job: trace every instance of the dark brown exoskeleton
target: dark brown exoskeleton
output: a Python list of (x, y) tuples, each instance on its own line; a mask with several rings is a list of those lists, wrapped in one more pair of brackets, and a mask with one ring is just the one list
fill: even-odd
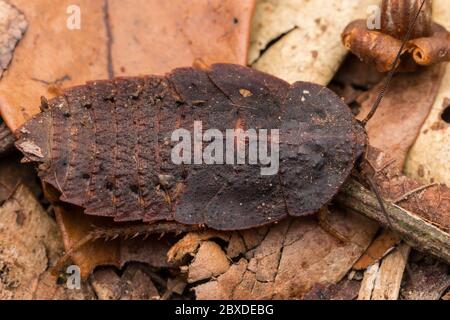
[[(187, 225), (205, 225), (216, 230), (241, 230), (274, 223), (288, 216), (299, 217), (315, 213), (334, 197), (364, 152), (367, 140), (363, 122), (358, 122), (341, 99), (327, 88), (311, 83), (299, 82), (292, 85), (270, 75), (245, 67), (227, 64), (215, 64), (209, 70), (189, 68), (177, 69), (165, 76), (151, 76), (90, 82), (86, 85), (67, 89), (64, 94), (42, 104), (43, 112), (37, 115), (18, 130), (17, 147), (24, 153), (26, 160), (39, 163), (40, 178), (61, 192), (61, 200), (84, 208), (86, 214), (113, 218), (117, 222), (134, 221), (155, 222), (174, 221)], [(193, 133), (194, 121), (202, 121), (203, 130), (215, 128), (225, 134), (226, 129), (279, 129), (279, 171), (273, 175), (261, 175), (262, 163), (234, 165), (174, 164), (171, 156), (174, 145), (172, 133), (181, 127)], [(393, 74), (393, 68), (386, 84), (386, 89)]]

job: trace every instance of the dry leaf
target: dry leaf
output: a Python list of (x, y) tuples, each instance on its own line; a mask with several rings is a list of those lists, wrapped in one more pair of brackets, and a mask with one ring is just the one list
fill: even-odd
[(378, 187), (382, 197), (400, 206), (404, 209), (415, 214), (425, 220), (433, 224), (446, 232), (450, 232), (450, 188), (440, 184), (432, 184), (424, 185), (402, 174), (394, 160), (382, 152), (372, 148), (367, 154), (368, 161), (364, 161), (363, 170), (370, 175)]
[(411, 150), (406, 165), (406, 173), (410, 176), (425, 183), (441, 182), (450, 186), (450, 143), (450, 123), (446, 122), (443, 115), (450, 105), (450, 64), (445, 67), (445, 74), (436, 99), (427, 120), (421, 129), (421, 133)]
[(146, 274), (144, 270), (137, 265), (133, 264), (127, 267), (126, 267), (121, 277), (111, 269), (105, 269), (94, 272), (91, 282), (94, 290), (99, 300), (142, 300), (159, 299), (159, 294), (150, 277)]
[(228, 270), (230, 265), (229, 261), (227, 257), (218, 244), (212, 241), (206, 241), (201, 244), (200, 247), (196, 253), (194, 259), (190, 265), (188, 272), (188, 282), (192, 283), (218, 276), (224, 273)]
[[(394, 78), (386, 95), (377, 111), (366, 127), (371, 145), (381, 150), (391, 157), (396, 159), (399, 168), (403, 167), (404, 162), (409, 150), (414, 143), (422, 125), (427, 117), (434, 102), (441, 83), (442, 75), (442, 65), (438, 65), (418, 72), (398, 75)], [(357, 118), (362, 119), (367, 115), (380, 92), (383, 82), (370, 90), (367, 94), (367, 99), (362, 104), (361, 111)]]
[(12, 133), (8, 127), (6, 125), (0, 117), (0, 156), (2, 156), (13, 148), (15, 139)]
[(0, 209), (0, 299), (32, 299), (53, 298), (51, 294), (66, 295), (68, 291), (57, 287), (56, 279), (49, 274), (48, 270), (51, 265), (55, 263), (62, 251), (62, 243), (55, 223), (36, 200), (31, 192), (25, 186), (20, 185), (11, 197)]
[(345, 279), (337, 284), (333, 284), (328, 286), (318, 285), (314, 286), (312, 290), (305, 295), (304, 300), (351, 300), (355, 299), (358, 295), (359, 290), (361, 283), (358, 281)]
[(420, 261), (417, 263), (411, 263), (409, 270), (405, 278), (405, 284), (402, 288), (400, 294), (402, 299), (407, 300), (439, 300), (445, 292), (450, 286), (450, 271), (449, 266), (431, 258), (425, 258), (424, 261)]
[(326, 5), (321, 1), (297, 0), (280, 1), (266, 0), (259, 0), (255, 12), (249, 57), (249, 63), (257, 69), (277, 76), (289, 82), (302, 81), (308, 81), (325, 85), (331, 80), (347, 53), (346, 49), (341, 45), (340, 34), (347, 23), (357, 18), (365, 17), (368, 6), (375, 3), (371, 0), (354, 1), (350, 0), (337, 0), (327, 1)]
[(383, 231), (373, 242), (361, 258), (357, 261), (353, 267), (353, 269), (358, 270), (365, 270), (370, 266), (377, 262), (385, 256), (400, 243), (401, 240), (399, 236), (395, 234), (390, 231)]
[[(421, 129), (420, 134), (410, 152), (405, 168), (406, 172), (409, 176), (425, 183), (436, 182), (446, 183), (450, 187), (450, 143), (450, 124), (442, 119), (443, 112), (448, 109), (450, 102), (450, 66), (448, 63), (445, 68), (445, 75), (431, 111), (425, 123)], [(447, 0), (435, 0), (433, 3), (433, 19), (450, 31), (450, 8)]]
[[(329, 217), (332, 227), (349, 239), (350, 243), (344, 244), (320, 228), (314, 218), (288, 219), (270, 228), (266, 228), (260, 244), (242, 253), (243, 258), (232, 264), (228, 271), (218, 277), (194, 288), (198, 299), (285, 299), (302, 298), (314, 285), (319, 284), (327, 285), (339, 282), (345, 275), (351, 266), (360, 256), (362, 252), (366, 249), (377, 229), (376, 224), (370, 222), (365, 218), (356, 214), (345, 213), (335, 210)], [(256, 230), (249, 230), (244, 233), (253, 233), (258, 238), (260, 233)], [(230, 240), (237, 237), (230, 232)], [(229, 247), (233, 242), (229, 240)]]

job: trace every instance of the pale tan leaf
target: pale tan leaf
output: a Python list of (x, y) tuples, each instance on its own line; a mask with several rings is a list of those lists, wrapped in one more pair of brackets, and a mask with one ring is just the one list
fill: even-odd
[[(366, 12), (369, 5), (377, 4), (372, 0), (363, 0), (359, 1), (347, 0), (328, 0), (325, 6), (322, 1), (296, 0), (281, 1), (267, 0), (259, 0), (255, 12), (249, 57), (249, 63), (259, 70), (264, 71), (279, 77), (289, 82), (302, 81), (308, 81), (325, 85), (331, 80), (348, 51), (341, 44), (340, 34), (348, 22), (358, 18), (363, 18), (367, 16)], [(268, 49), (267, 45), (273, 40), (277, 40)]]

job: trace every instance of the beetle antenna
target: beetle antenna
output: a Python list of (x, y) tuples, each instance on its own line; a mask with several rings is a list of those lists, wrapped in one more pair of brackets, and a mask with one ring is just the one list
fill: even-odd
[(416, 14), (413, 21), (410, 23), (409, 28), (402, 42), (402, 44), (399, 50), (391, 68), (386, 78), (385, 83), (382, 88), (376, 100), (366, 118), (361, 122), (364, 127), (368, 122), (374, 115), (378, 108), (381, 102), (384, 97), (386, 92), (389, 87), (394, 75), (399, 63), (401, 56), (403, 52), (404, 48), (409, 40), (416, 24), (419, 16), (422, 10), (426, 0), (422, 0), (421, 5)]

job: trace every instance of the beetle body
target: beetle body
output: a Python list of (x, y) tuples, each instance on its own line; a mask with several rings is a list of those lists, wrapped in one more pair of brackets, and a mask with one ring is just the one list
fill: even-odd
[[(205, 225), (216, 230), (241, 230), (269, 224), (290, 216), (299, 217), (315, 213), (332, 199), (347, 178), (365, 147), (366, 135), (364, 130), (341, 99), (327, 88), (315, 84), (300, 82), (291, 85), (273, 76), (245, 67), (228, 64), (217, 64), (206, 70), (190, 68), (177, 69), (165, 76), (150, 76), (97, 81), (65, 90), (64, 94), (44, 103), (43, 110), (17, 131), (18, 139), (16, 145), (24, 154), (27, 161), (38, 162), (41, 179), (59, 190), (62, 201), (85, 208), (85, 214), (110, 217), (118, 222), (131, 221), (155, 222), (160, 221), (175, 221), (185, 224)], [(175, 164), (171, 157), (174, 144), (172, 137), (174, 130), (181, 128), (193, 133), (195, 121), (201, 121), (203, 130), (216, 129), (222, 132), (232, 128), (279, 130), (279, 171), (273, 175), (261, 175), (262, 164)]]

